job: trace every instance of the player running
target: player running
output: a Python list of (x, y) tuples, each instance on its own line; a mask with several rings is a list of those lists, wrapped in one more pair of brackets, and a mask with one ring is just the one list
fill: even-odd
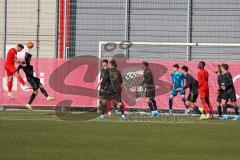
[(155, 87), (153, 75), (151, 71), (148, 66), (149, 66), (149, 63), (145, 61), (143, 63), (144, 73), (143, 71), (144, 82), (143, 82), (145, 86), (146, 90), (146, 98), (148, 98), (148, 105), (151, 112), (151, 116), (153, 117), (158, 115), (157, 107), (155, 99)]
[(187, 98), (186, 105), (188, 109), (190, 107), (193, 108), (194, 112), (200, 115), (202, 115), (202, 113), (199, 109), (199, 108), (195, 103), (197, 102), (198, 94), (198, 81), (192, 77), (193, 76), (188, 73), (188, 67), (186, 66), (182, 66), (182, 72), (185, 76), (186, 83), (184, 87), (182, 88), (178, 88), (178, 90), (183, 90), (181, 89), (187, 90), (185, 89), (189, 88), (189, 94)]
[(41, 83), (39, 78), (38, 78), (33, 75), (34, 73), (33, 66), (30, 64), (32, 55), (31, 54), (26, 52), (25, 54), (25, 58), (24, 62), (23, 62), (19, 65), (17, 69), (18, 73), (22, 69), (26, 75), (27, 81), (31, 84), (33, 91), (33, 92), (30, 98), (28, 103), (25, 107), (32, 111), (32, 103), (34, 100), (38, 93), (38, 89), (40, 89), (40, 90), (46, 98), (47, 101), (51, 101), (55, 99), (55, 98), (52, 97), (48, 95), (48, 94)]
[(227, 101), (230, 100), (231, 102), (236, 115), (233, 120), (240, 120), (238, 108), (237, 103), (235, 87), (234, 87), (231, 73), (229, 71), (228, 73), (229, 66), (226, 64), (222, 64), (221, 67), (223, 83), (221, 84), (221, 88), (223, 91), (221, 103), (221, 107), (223, 108), (223, 114), (224, 114), (222, 118), (219, 119), (224, 120), (228, 120), (227, 111), (228, 106), (227, 105)]
[(7, 83), (8, 88), (8, 92), (7, 96), (11, 99), (13, 100), (15, 99), (13, 95), (12, 94), (13, 77), (13, 75), (15, 75), (20, 83), (23, 85), (24, 90), (27, 90), (28, 88), (28, 87), (25, 83), (23, 79), (19, 73), (18, 74), (17, 70), (15, 66), (15, 63), (20, 64), (21, 62), (17, 60), (17, 52), (21, 52), (24, 48), (25, 47), (21, 44), (18, 44), (15, 48), (11, 48), (8, 52), (7, 57), (5, 64), (5, 69), (7, 73), (8, 81), (8, 85)]
[(211, 114), (211, 118), (213, 118), (213, 109), (209, 99), (209, 87), (208, 82), (209, 76), (208, 72), (204, 69), (205, 67), (205, 62), (201, 61), (198, 65), (199, 71), (197, 75), (198, 79), (198, 87), (199, 93), (203, 108), (203, 110), (206, 115), (203, 114), (200, 119), (209, 119)]
[(173, 71), (171, 75), (172, 80), (173, 84), (173, 90), (172, 88), (170, 95), (171, 93), (169, 100), (169, 113), (172, 114), (173, 99), (180, 93), (182, 100), (186, 108), (185, 113), (188, 113), (189, 111), (189, 109), (187, 105), (186, 106), (185, 91), (186, 90), (182, 89), (184, 86), (184, 81), (185, 77), (183, 73), (179, 71), (179, 66), (180, 65), (176, 64), (174, 65), (173, 66)]

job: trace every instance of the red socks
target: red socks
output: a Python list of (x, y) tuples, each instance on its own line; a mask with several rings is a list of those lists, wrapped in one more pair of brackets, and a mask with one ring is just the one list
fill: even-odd
[(106, 102), (106, 107), (109, 112), (113, 111), (112, 110), (111, 102), (112, 101), (108, 100)]
[(203, 103), (202, 106), (204, 110), (205, 114), (209, 114), (209, 112), (208, 105), (205, 103)]
[(12, 91), (13, 81), (8, 81), (8, 91), (11, 92)]
[(19, 82), (23, 85), (25, 85), (25, 83), (21, 76), (20, 75), (17, 77)]

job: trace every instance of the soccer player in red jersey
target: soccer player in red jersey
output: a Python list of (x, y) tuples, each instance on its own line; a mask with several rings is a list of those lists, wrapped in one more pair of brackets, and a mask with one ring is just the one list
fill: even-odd
[(210, 114), (211, 115), (213, 119), (213, 109), (211, 104), (209, 100), (209, 87), (208, 82), (209, 76), (208, 72), (204, 69), (205, 67), (205, 62), (201, 61), (198, 65), (199, 71), (197, 75), (198, 79), (198, 88), (200, 97), (202, 104), (203, 109), (206, 115), (202, 114), (201, 118), (199, 119), (206, 119), (210, 118)]
[(11, 48), (8, 52), (7, 57), (5, 64), (5, 69), (7, 73), (8, 79), (8, 97), (12, 99), (14, 99), (14, 98), (11, 92), (12, 90), (13, 79), (13, 75), (15, 75), (20, 83), (22, 84), (25, 90), (28, 88), (23, 79), (19, 74), (17, 71), (16, 66), (15, 68), (15, 63), (20, 64), (21, 62), (17, 60), (16, 56), (18, 51), (19, 52), (21, 51), (25, 48), (24, 47), (22, 44), (18, 44), (15, 48)]

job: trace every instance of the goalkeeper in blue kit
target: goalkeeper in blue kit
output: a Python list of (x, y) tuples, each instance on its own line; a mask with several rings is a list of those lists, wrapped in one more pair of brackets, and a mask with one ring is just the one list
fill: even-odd
[(179, 71), (179, 66), (180, 65), (176, 64), (174, 65), (173, 66), (173, 71), (171, 75), (172, 80), (173, 84), (173, 89), (171, 91), (169, 101), (169, 111), (170, 115), (172, 113), (173, 101), (174, 97), (175, 97), (179, 94), (180, 94), (183, 102), (186, 108), (185, 114), (186, 113), (190, 113), (189, 108), (186, 104), (185, 94), (184, 85), (185, 77), (183, 73)]

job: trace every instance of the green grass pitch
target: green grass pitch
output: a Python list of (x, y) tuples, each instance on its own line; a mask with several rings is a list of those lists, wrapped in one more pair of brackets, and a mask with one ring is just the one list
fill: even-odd
[(37, 111), (32, 113), (25, 111), (0, 111), (0, 160), (161, 160), (239, 160), (240, 156), (240, 122), (211, 120), (201, 121), (194, 119), (188, 122), (168, 122), (164, 121), (156, 122), (121, 122), (114, 119), (110, 119), (105, 121), (67, 121), (59, 120), (54, 112), (43, 112)]

